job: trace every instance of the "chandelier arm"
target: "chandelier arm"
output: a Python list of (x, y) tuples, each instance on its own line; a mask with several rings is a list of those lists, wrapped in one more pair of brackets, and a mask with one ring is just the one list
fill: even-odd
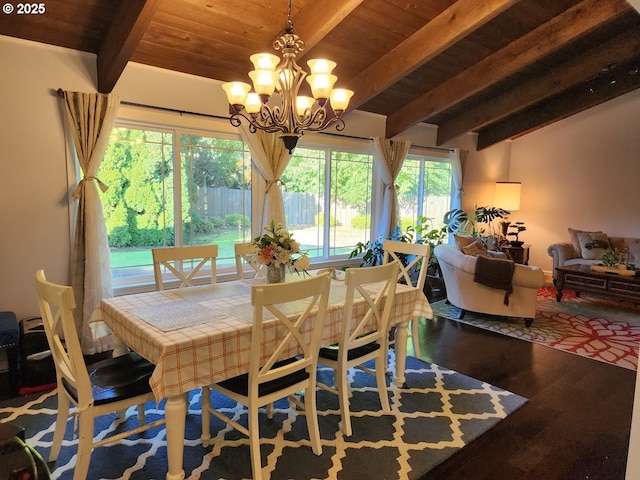
[(344, 119), (333, 117), (333, 118), (326, 120), (323, 124), (314, 126), (312, 125), (305, 127), (303, 131), (299, 132), (301, 134), (306, 131), (307, 132), (315, 132), (322, 131), (331, 126), (335, 125), (336, 131), (343, 131), (345, 127)]
[(230, 124), (235, 127), (240, 127), (240, 126), (242, 123), (239, 117), (242, 116), (244, 117), (244, 115), (236, 113), (235, 113), (230, 116)]
[(321, 130), (323, 126), (327, 121), (327, 113), (324, 107), (320, 107), (314, 111), (310, 111), (303, 117), (299, 119), (295, 129), (296, 133), (301, 133), (308, 130), (314, 131)]
[(253, 118), (251, 114), (248, 115), (243, 111), (231, 114), (230, 121), (231, 125), (235, 127), (239, 127), (242, 123), (240, 117), (244, 118), (249, 123), (249, 129), (250, 133), (255, 133), (259, 130), (263, 130), (269, 133), (283, 132), (282, 128), (277, 125), (268, 125), (262, 124), (258, 122)]

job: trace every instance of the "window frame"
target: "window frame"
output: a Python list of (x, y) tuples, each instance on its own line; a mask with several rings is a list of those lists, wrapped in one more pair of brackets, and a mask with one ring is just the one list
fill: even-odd
[[(171, 134), (174, 141), (172, 163), (174, 170), (174, 224), (176, 218), (180, 218), (182, 223), (182, 196), (175, 193), (181, 191), (181, 135), (194, 135), (239, 140), (243, 142), (251, 155), (249, 148), (243, 140), (237, 128), (232, 127), (226, 118), (185, 114), (176, 111), (152, 110), (139, 106), (123, 105), (120, 110), (113, 128), (147, 129)], [(331, 180), (333, 152), (340, 152), (366, 155), (371, 157), (370, 213), (372, 227), (376, 212), (376, 195), (381, 186), (381, 182), (375, 166), (375, 156), (370, 139), (325, 133), (317, 133), (303, 136), (298, 143), (301, 148), (322, 150), (325, 154), (325, 200), (324, 211), (326, 228), (322, 232), (323, 238), (322, 257), (314, 257), (313, 268), (341, 268), (345, 266), (359, 266), (360, 262), (357, 258), (349, 260), (347, 254), (330, 256), (331, 226), (325, 219), (331, 216), (332, 201), (331, 192)], [(262, 178), (251, 160), (251, 209), (250, 213), (252, 238), (262, 231), (262, 218), (257, 214), (262, 210), (258, 207), (264, 199), (264, 189), (260, 187)], [(424, 153), (423, 148), (410, 148), (407, 158), (422, 160), (421, 166), (422, 170), (426, 161), (453, 163), (446, 152), (434, 152)], [(114, 287), (114, 294), (119, 295), (147, 291), (155, 288), (152, 272), (148, 280)], [(235, 279), (235, 267), (219, 269), (217, 273), (218, 281)], [(450, 188), (450, 197), (453, 202), (453, 176)], [(424, 198), (424, 185), (421, 189), (421, 198)], [(370, 229), (368, 239), (372, 238), (373, 233)], [(182, 241), (182, 231), (180, 231), (180, 241)]]

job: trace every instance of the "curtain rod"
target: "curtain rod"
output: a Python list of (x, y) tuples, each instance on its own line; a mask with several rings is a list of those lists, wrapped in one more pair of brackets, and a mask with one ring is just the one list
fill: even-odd
[[(229, 117), (211, 114), (174, 109), (173, 108), (156, 106), (125, 101), (120, 101), (122, 105), (152, 109), (177, 113), (181, 115), (191, 115), (209, 118), (228, 120)], [(338, 133), (324, 132), (315, 132), (321, 134), (339, 137), (371, 141), (373, 137), (365, 137), (342, 134)], [(437, 151), (452, 152), (454, 149), (429, 146), (415, 145), (411, 145), (411, 147)], [(57, 91), (57, 96), (64, 97), (63, 89), (59, 88)]]
[[(177, 113), (181, 115), (191, 115), (212, 118), (227, 120), (229, 117), (190, 111), (175, 109), (167, 107), (163, 107), (144, 104), (126, 101), (121, 101), (120, 104), (122, 105), (145, 108)], [(60, 97), (64, 97), (64, 91), (60, 87), (57, 91), (57, 95)]]
[(228, 117), (218, 115), (182, 110), (165, 107), (156, 106), (125, 101), (119, 102), (123, 105), (137, 107), (152, 109), (170, 112), (175, 113), (182, 115), (189, 115), (227, 120), (230, 118)]
[[(325, 135), (334, 136), (347, 138), (365, 140), (373, 140), (373, 137), (367, 137), (355, 136), (337, 133), (327, 132), (316, 132)], [(418, 148), (431, 150), (438, 151), (448, 152), (452, 152), (455, 150), (451, 148), (439, 147), (428, 146), (416, 145), (412, 144), (410, 148)]]

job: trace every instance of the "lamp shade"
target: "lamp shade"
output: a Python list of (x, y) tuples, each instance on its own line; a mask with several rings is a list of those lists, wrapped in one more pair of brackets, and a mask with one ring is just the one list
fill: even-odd
[(521, 182), (496, 182), (494, 204), (495, 206), (511, 212), (516, 211), (520, 209), (521, 187)]

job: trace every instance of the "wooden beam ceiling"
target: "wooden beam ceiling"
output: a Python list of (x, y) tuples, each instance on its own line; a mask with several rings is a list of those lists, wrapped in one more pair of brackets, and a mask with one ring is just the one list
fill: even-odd
[[(297, 58), (302, 67), (307, 56), (327, 57), (337, 62), (338, 85), (356, 91), (349, 108), (387, 117), (386, 137), (390, 139), (421, 121), (438, 126), (438, 146), (468, 132), (479, 133), (480, 145), (488, 145), (496, 139), (512, 138), (534, 128), (520, 111), (546, 124), (553, 113), (558, 119), (633, 87), (636, 81), (627, 78), (603, 93), (582, 95), (584, 82), (593, 82), (609, 66), (632, 62), (640, 48), (640, 14), (625, 0), (322, 0), (292, 0), (291, 16), (296, 32), (306, 45)], [(220, 81), (247, 80), (250, 54), (270, 50), (274, 40), (281, 34), (286, 18), (286, 1), (243, 0), (240, 11), (237, 3), (205, 0), (49, 0), (45, 15), (0, 14), (0, 34), (96, 54), (97, 90), (104, 93), (111, 92), (129, 61)], [(583, 106), (569, 96), (577, 92)], [(10, 75), (13, 58), (6, 59)], [(306, 81), (302, 91), (307, 94)]]
[(460, 0), (446, 10), (407, 39), (363, 71), (356, 77), (348, 82), (355, 93), (350, 103), (349, 111), (355, 110), (369, 100), (411, 72), (431, 59), (514, 4), (520, 0), (488, 0), (480, 2), (476, 0)]
[(136, 49), (152, 19), (159, 5), (162, 0), (127, 0), (121, 4), (116, 16), (113, 20), (98, 53), (97, 58), (98, 91), (102, 93), (110, 93), (113, 89), (123, 71)]
[(640, 51), (640, 36), (633, 32), (625, 31), (610, 40), (591, 49), (585, 49), (578, 55), (539, 77), (532, 78), (499, 96), (482, 103), (438, 125), (437, 144), (441, 145), (459, 135), (477, 130), (490, 124), (501, 120), (521, 110), (569, 89), (578, 83), (582, 83), (600, 74), (610, 66), (613, 58), (618, 63), (624, 63), (633, 59)]
[(515, 114), (480, 131), (477, 142), (477, 149), (481, 150), (504, 140), (518, 137), (552, 123), (570, 116), (634, 90), (640, 88), (640, 55), (632, 61), (615, 67), (608, 72), (591, 81), (573, 88), (565, 94), (552, 97), (536, 105)]
[(597, 0), (584, 0), (578, 4), (481, 61), (392, 113), (387, 119), (386, 137), (391, 138), (423, 120), (444, 110), (501, 81), (511, 75), (591, 32), (603, 23), (616, 19), (632, 8), (625, 0), (615, 0), (608, 2)]
[(316, 45), (327, 35), (356, 8), (364, 1), (362, 0), (323, 0), (322, 2), (316, 1), (309, 2), (297, 15), (294, 23), (295, 31), (304, 41), (305, 45), (305, 49), (297, 58), (301, 58)]

